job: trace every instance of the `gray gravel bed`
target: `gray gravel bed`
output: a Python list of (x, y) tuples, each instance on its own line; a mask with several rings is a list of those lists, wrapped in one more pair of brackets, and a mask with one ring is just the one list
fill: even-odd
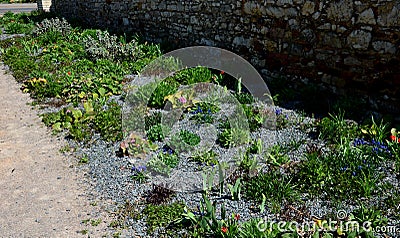
[[(77, 157), (86, 155), (89, 159), (88, 164), (82, 166), (83, 170), (88, 171), (88, 176), (99, 199), (107, 201), (112, 200), (115, 205), (111, 210), (117, 210), (117, 206), (124, 204), (127, 200), (139, 204), (137, 209), (141, 210), (146, 206), (144, 202), (146, 193), (152, 189), (152, 184), (149, 182), (140, 184), (131, 178), (132, 174), (131, 169), (134, 165), (131, 158), (127, 157), (118, 157), (116, 154), (119, 148), (120, 143), (109, 144), (101, 140), (97, 135), (88, 146), (84, 147), (80, 144), (75, 145), (77, 149), (76, 153)], [(323, 146), (323, 142), (309, 137), (309, 131), (295, 126), (290, 126), (280, 130), (274, 131), (262, 128), (250, 134), (252, 141), (261, 139), (263, 146), (266, 151), (274, 145), (280, 144), (291, 148), (295, 147), (295, 150), (289, 153), (290, 161), (297, 162), (301, 160), (301, 155), (306, 151), (309, 144), (315, 143)], [(242, 199), (238, 201), (233, 201), (229, 199), (221, 199), (218, 193), (211, 192), (210, 199), (217, 202), (218, 212), (222, 203), (224, 203), (228, 214), (234, 214), (239, 213), (241, 222), (246, 221), (252, 218), (261, 218), (267, 221), (279, 221), (280, 218), (271, 213), (267, 205), (263, 215), (255, 210), (260, 205), (253, 202)], [(304, 194), (301, 198), (310, 215), (317, 217), (322, 217), (327, 214), (331, 214), (336, 212), (343, 208), (348, 213), (356, 208), (353, 203), (343, 203), (338, 206), (326, 201), (315, 198), (309, 200)], [(150, 237), (146, 232), (146, 224), (144, 218), (136, 220), (130, 218), (125, 221), (126, 229), (123, 230), (122, 234), (127, 237), (131, 236)], [(177, 192), (175, 196), (169, 201), (169, 203), (183, 201), (191, 211), (196, 211), (202, 199), (201, 193), (197, 192)], [(225, 149), (215, 144), (211, 149), (221, 155), (218, 159), (224, 160), (224, 158), (231, 159), (237, 156), (239, 150), (244, 151), (244, 148)], [(177, 168), (180, 171), (187, 171), (192, 172), (196, 170), (191, 162), (181, 158), (181, 161)], [(284, 111), (297, 123), (311, 123), (312, 119), (303, 117), (298, 115), (292, 111)], [(178, 127), (178, 130), (183, 129), (195, 130), (185, 118)], [(144, 159), (147, 160), (152, 156), (161, 151), (163, 143), (158, 143), (160, 148), (157, 151), (150, 154)], [(398, 181), (391, 176), (389, 183), (398, 185)], [(151, 236), (156, 237), (163, 229), (158, 230)], [(302, 221), (308, 223), (313, 221), (310, 219)], [(225, 187), (225, 195), (230, 193)]]

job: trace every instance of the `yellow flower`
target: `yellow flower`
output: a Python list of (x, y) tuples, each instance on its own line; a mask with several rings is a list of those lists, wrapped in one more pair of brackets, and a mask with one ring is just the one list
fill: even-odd
[(40, 82), (47, 83), (47, 80), (43, 78), (40, 78), (36, 81)]

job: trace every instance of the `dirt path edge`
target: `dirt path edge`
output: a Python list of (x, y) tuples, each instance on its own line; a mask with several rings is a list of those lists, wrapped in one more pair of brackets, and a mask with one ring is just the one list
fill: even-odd
[[(65, 141), (50, 134), (49, 129), (44, 126), (37, 114), (28, 104), (32, 102), (28, 95), (21, 92), (20, 87), (11, 75), (0, 69), (0, 215), (0, 237), (83, 237), (81, 231), (87, 231), (91, 237), (100, 237), (104, 235), (108, 219), (107, 214), (101, 212), (98, 207), (90, 205), (91, 201), (85, 194), (86, 187), (82, 186), (83, 176), (71, 168), (72, 160), (62, 155), (59, 151), (65, 145)], [(81, 222), (84, 220), (98, 218), (103, 220), (96, 228)]]

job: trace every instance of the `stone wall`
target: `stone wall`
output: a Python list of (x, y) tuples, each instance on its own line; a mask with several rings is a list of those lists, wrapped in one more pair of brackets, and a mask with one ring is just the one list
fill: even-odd
[(160, 42), (162, 40), (172, 42), (178, 46), (203, 45), (215, 46), (230, 50), (243, 56), (262, 72), (266, 69), (307, 78), (307, 83), (313, 83), (326, 87), (339, 94), (350, 93), (372, 99), (380, 107), (396, 113), (400, 113), (400, 0), (231, 0), (130, 0), (53, 0), (53, 8), (64, 16), (79, 18), (94, 26), (141, 33), (149, 40)]

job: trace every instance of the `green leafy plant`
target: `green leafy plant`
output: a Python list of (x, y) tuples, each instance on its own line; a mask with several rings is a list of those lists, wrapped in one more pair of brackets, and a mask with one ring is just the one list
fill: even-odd
[(208, 194), (211, 190), (214, 185), (214, 181), (216, 176), (216, 172), (214, 168), (213, 168), (202, 172), (202, 176), (203, 178), (202, 183), (203, 187), (202, 190), (204, 194)]
[(127, 137), (127, 139), (122, 142), (121, 141), (120, 150), (121, 148), (123, 154), (125, 155), (129, 155), (137, 157), (144, 158), (149, 152), (157, 149), (157, 145), (150, 142), (142, 138), (143, 137), (138, 134), (133, 132)]
[(275, 110), (276, 120), (276, 125), (277, 129), (281, 129), (286, 128), (289, 124), (289, 118), (287, 114), (284, 114), (282, 109), (279, 108)]
[(132, 175), (131, 178), (139, 182), (139, 183), (143, 183), (144, 182), (149, 178), (147, 174), (147, 167), (145, 166), (133, 166), (131, 170), (132, 171)]
[(256, 106), (255, 106), (243, 104), (242, 105), (244, 112), (247, 117), (250, 131), (254, 131), (261, 127), (263, 124), (265, 120), (265, 116), (260, 109)]
[(160, 112), (153, 112), (148, 115), (145, 116), (145, 130), (149, 130), (152, 126), (155, 126), (161, 124), (161, 120), (162, 116)]
[(196, 67), (182, 70), (173, 76), (174, 80), (175, 80), (181, 84), (186, 85), (187, 85), (204, 82), (210, 82), (212, 78), (212, 72), (207, 68), (199, 66), (200, 67)]
[(267, 163), (268, 163), (275, 166), (281, 166), (289, 162), (290, 160), (290, 159), (286, 152), (285, 148), (284, 148), (280, 145), (275, 145), (268, 149), (266, 159)]
[(250, 177), (257, 174), (258, 172), (259, 167), (257, 158), (254, 154), (250, 153), (248, 153), (252, 150), (247, 150), (246, 153), (242, 153), (241, 156), (238, 157), (237, 162), (238, 165), (240, 169), (241, 170), (250, 175)]
[(79, 161), (80, 164), (85, 164), (89, 162), (89, 159), (87, 155), (84, 155), (84, 157), (83, 155)]
[(110, 227), (115, 227), (113, 228), (120, 227), (124, 227), (126, 226), (125, 222), (129, 219), (138, 220), (140, 219), (144, 216), (141, 212), (137, 203), (136, 204), (126, 199), (125, 203), (121, 204), (118, 206), (116, 211), (114, 214), (114, 220), (110, 223)]
[(169, 142), (169, 144), (175, 151), (182, 152), (187, 152), (190, 148), (199, 144), (201, 140), (199, 136), (198, 135), (187, 130), (181, 130), (179, 133), (172, 136)]
[(224, 129), (218, 136), (218, 142), (222, 147), (226, 148), (233, 147), (245, 144), (249, 142), (249, 133), (241, 128), (235, 127), (233, 127), (228, 129)]
[(145, 216), (146, 222), (148, 229), (148, 233), (150, 234), (160, 227), (164, 227), (171, 223), (171, 221), (173, 221), (181, 217), (184, 211), (184, 209), (185, 205), (180, 202), (176, 202), (171, 204), (165, 205), (153, 205), (151, 204), (147, 205), (143, 212)]
[(180, 137), (185, 143), (189, 145), (194, 146), (200, 143), (200, 137), (198, 135), (187, 130), (181, 130), (179, 135)]
[(168, 175), (174, 167), (175, 168), (179, 163), (179, 158), (176, 153), (175, 153), (170, 149), (168, 149), (163, 152), (158, 153), (158, 154), (151, 159), (148, 163), (148, 167), (153, 171), (157, 173)]
[(170, 130), (170, 128), (166, 126), (161, 124), (157, 124), (152, 126), (146, 131), (147, 137), (150, 141), (154, 142), (158, 141), (162, 141), (165, 139), (164, 130), (167, 134)]
[(385, 141), (388, 131), (388, 124), (383, 123), (383, 119), (378, 125), (375, 121), (374, 117), (371, 118), (372, 123), (371, 126), (364, 126), (361, 128), (361, 132), (365, 135), (367, 135), (369, 138), (374, 139), (381, 142)]
[(248, 153), (255, 154), (262, 154), (264, 149), (263, 146), (262, 140), (261, 139), (257, 139), (256, 141), (251, 144), (248, 148), (246, 152)]
[(241, 196), (241, 182), (240, 178), (238, 179), (237, 179), (234, 185), (228, 184), (228, 188), (231, 194), (231, 199), (235, 201), (236, 201), (240, 200)]
[(8, 65), (12, 71), (14, 76), (17, 80), (17, 81), (22, 82), (27, 77), (29, 73), (38, 69), (38, 65), (35, 62), (33, 58), (29, 56), (26, 52), (22, 50), (22, 46), (18, 44), (19, 40), (15, 40), (15, 44), (5, 49), (4, 53), (2, 56), (3, 61), (4, 59), (4, 63)]
[(218, 237), (236, 237), (239, 233), (239, 226), (238, 221), (240, 217), (238, 214), (234, 214), (233, 213), (231, 217), (227, 217), (226, 212), (225, 205), (221, 203), (220, 214), (221, 219), (217, 218), (217, 212), (216, 202), (211, 202), (206, 195), (203, 194), (203, 199), (200, 204), (199, 211), (190, 211), (186, 206), (184, 209), (183, 217), (176, 220), (175, 223), (181, 224), (185, 224), (190, 223), (188, 228), (192, 231), (190, 236), (197, 237), (205, 237), (209, 236)]
[(70, 136), (74, 139), (80, 141), (85, 140), (90, 138), (89, 126), (87, 124), (88, 119), (86, 114), (83, 114), (81, 110), (70, 107), (69, 108), (65, 108), (55, 113), (42, 114), (42, 120), (46, 125), (51, 126), (54, 132), (60, 132), (64, 130), (67, 130)]
[(184, 90), (180, 90), (177, 92), (173, 94), (169, 95), (164, 98), (164, 101), (168, 101), (171, 105), (172, 108), (181, 108), (186, 110), (187, 109), (193, 107), (194, 103), (195, 104), (199, 102), (195, 99), (195, 94), (194, 90), (190, 89), (186, 89)]
[(191, 108), (189, 108), (189, 112), (194, 115), (190, 117), (192, 118), (191, 119), (196, 121), (196, 122), (201, 124), (204, 123), (210, 123), (210, 124), (214, 122), (214, 119), (213, 114), (217, 113), (221, 109), (216, 106), (209, 103), (201, 102), (199, 103), (198, 103)]
[(122, 140), (121, 110), (121, 106), (119, 106), (116, 102), (112, 102), (107, 105), (107, 109), (103, 110), (97, 109), (98, 111), (93, 120), (94, 127), (96, 131), (100, 132), (102, 138), (108, 141), (118, 141)]
[(257, 202), (261, 202), (264, 193), (270, 203), (270, 205), (274, 203), (278, 204), (282, 204), (285, 202), (292, 202), (298, 200), (298, 195), (295, 189), (294, 190), (294, 185), (291, 181), (291, 179), (288, 175), (282, 174), (278, 171), (272, 171), (268, 173), (261, 173), (251, 178), (247, 181), (245, 181), (243, 190), (246, 198), (257, 201)]
[(209, 166), (216, 165), (218, 164), (218, 160), (216, 158), (218, 155), (215, 151), (211, 150), (207, 151), (207, 152), (194, 155), (190, 158), (192, 161), (196, 162), (201, 165), (205, 165)]
[[(274, 231), (274, 233), (270, 235), (267, 233), (271, 233), (273, 232), (268, 230), (266, 227), (264, 231), (264, 226), (268, 227), (268, 225), (264, 225), (264, 221), (260, 218), (253, 218), (248, 221), (243, 223), (242, 226), (239, 237), (243, 238), (248, 237), (257, 238), (261, 237), (264, 238), (275, 237), (278, 235), (278, 231)], [(260, 226), (261, 223), (261, 228)]]
[(387, 154), (388, 148), (380, 142), (374, 141), (369, 142), (363, 139), (357, 139), (351, 143), (349, 139), (341, 139), (340, 144), (335, 147), (331, 152), (323, 154), (316, 152), (307, 154), (305, 160), (299, 165), (299, 169), (296, 175), (300, 187), (305, 189), (312, 194), (319, 194), (324, 193), (331, 197), (335, 197), (341, 199), (357, 196), (371, 197), (378, 188), (378, 184), (381, 178), (380, 172), (376, 168), (379, 163), (379, 154)]
[(29, 33), (32, 31), (33, 27), (33, 25), (31, 24), (28, 25), (23, 23), (17, 22), (11, 22), (7, 24), (6, 24), (4, 29), (7, 34), (22, 34)]
[(150, 98), (149, 102), (149, 106), (160, 109), (164, 107), (164, 102), (170, 98), (172, 99), (170, 100), (175, 100), (175, 99), (179, 101), (180, 103), (179, 98), (175, 98), (175, 93), (177, 92), (179, 84), (175, 81), (174, 81), (169, 78), (167, 78), (158, 84)]
[(1, 27), (4, 29), (5, 33), (10, 34), (29, 34), (32, 30), (34, 26), (34, 24), (27, 13), (23, 13), (15, 14), (9, 11), (10, 12), (7, 12), (1, 17), (0, 22)]
[(222, 146), (226, 148), (230, 148), (229, 147), (232, 142), (232, 138), (231, 129), (224, 129), (218, 136), (218, 143)]
[(344, 120), (344, 113), (336, 115), (330, 115), (330, 117), (325, 117), (319, 122), (317, 126), (319, 130), (319, 135), (321, 139), (324, 139), (331, 143), (340, 144), (340, 141), (346, 138), (357, 137), (360, 133), (357, 125), (353, 123)]
[(234, 94), (236, 98), (239, 102), (239, 103), (244, 104), (251, 104), (255, 102), (253, 101), (255, 101), (253, 96), (249, 93), (248, 93), (242, 92), (244, 93), (236, 93)]
[(367, 207), (363, 205), (365, 204), (361, 204), (359, 208), (353, 211), (352, 214), (354, 218), (353, 219), (358, 221), (360, 223), (369, 222), (372, 228), (379, 226), (381, 227), (387, 225), (387, 218), (383, 216), (379, 210), (373, 207)]

